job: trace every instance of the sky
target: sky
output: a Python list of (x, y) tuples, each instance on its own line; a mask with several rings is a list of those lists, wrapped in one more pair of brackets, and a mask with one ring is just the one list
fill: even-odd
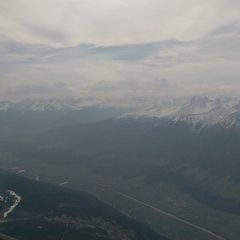
[(240, 91), (240, 1), (236, 0), (108, 0), (97, 0), (93, 1), (85, 0), (0, 0), (0, 100), (19, 100), (27, 98), (74, 98), (90, 96), (107, 99), (133, 97), (188, 96), (195, 95), (238, 95)]

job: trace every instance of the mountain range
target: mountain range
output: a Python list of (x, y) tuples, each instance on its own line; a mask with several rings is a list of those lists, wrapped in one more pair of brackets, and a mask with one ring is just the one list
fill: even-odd
[[(169, 97), (150, 99), (135, 99), (132, 103), (127, 106), (118, 105), (114, 105), (110, 102), (103, 102), (96, 98), (66, 99), (49, 99), (27, 100), (15, 103), (4, 101), (6, 102), (0, 102), (0, 114), (12, 112), (24, 114), (25, 113), (54, 113), (73, 112), (77, 113), (85, 111), (95, 111), (95, 117), (92, 121), (104, 120), (104, 119), (124, 117), (141, 118), (156, 118), (161, 119), (166, 118), (174, 122), (186, 122), (194, 126), (204, 127), (216, 125), (221, 125), (225, 127), (240, 127), (240, 98), (236, 97), (216, 97), (194, 96), (192, 97)], [(86, 118), (86, 122), (90, 121)], [(97, 114), (102, 116), (100, 118)], [(79, 122), (81, 122), (80, 117)]]
[[(1, 102), (0, 119), (0, 167), (28, 178), (59, 185), (63, 184), (72, 189), (86, 191), (132, 218), (142, 222), (159, 234), (175, 240), (214, 240), (219, 239), (238, 240), (240, 233), (240, 180), (239, 176), (240, 164), (239, 99), (235, 97), (216, 97), (197, 96), (181, 98), (169, 97), (158, 99), (147, 99), (143, 98), (135, 99), (128, 105), (114, 102), (104, 103), (96, 100), (80, 99), (62, 99), (28, 100), (16, 103)], [(4, 200), (7, 195), (14, 203), (17, 198), (10, 194), (7, 190), (12, 190), (22, 198), (22, 193), (9, 187), (1, 195)], [(16, 210), (21, 206), (21, 201)]]

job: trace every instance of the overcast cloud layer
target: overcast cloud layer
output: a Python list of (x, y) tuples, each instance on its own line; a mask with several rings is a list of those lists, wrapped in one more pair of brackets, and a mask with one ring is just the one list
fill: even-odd
[(29, 98), (96, 96), (102, 98), (124, 97), (128, 96), (149, 97), (172, 95), (226, 94), (240, 94), (240, 88), (240, 63), (240, 2), (236, 0), (140, 0), (99, 0), (95, 1), (83, 0), (0, 0), (0, 98), (10, 100)]

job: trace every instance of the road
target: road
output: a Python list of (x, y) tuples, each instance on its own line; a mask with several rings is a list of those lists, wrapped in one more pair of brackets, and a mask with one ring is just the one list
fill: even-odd
[(151, 205), (142, 201), (125, 194), (114, 190), (110, 190), (113, 192), (125, 198), (135, 202), (151, 209), (156, 212), (166, 216), (177, 221), (189, 226), (196, 229), (200, 231), (208, 234), (219, 240), (227, 240), (227, 239), (205, 228), (192, 223), (177, 216), (173, 214), (167, 212)]

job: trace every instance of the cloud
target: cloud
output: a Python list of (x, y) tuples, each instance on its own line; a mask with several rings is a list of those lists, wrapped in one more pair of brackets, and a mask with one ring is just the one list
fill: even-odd
[(55, 97), (71, 97), (92, 96), (105, 99), (136, 97), (154, 97), (170, 95), (227, 94), (240, 94), (239, 75), (240, 47), (240, 19), (239, 15), (240, 5), (239, 1), (225, 0), (200, 1), (188, 0), (172, 0), (168, 1), (140, 0), (125, 1), (115, 0), (88, 1), (80, 0), (46, 0), (30, 2), (26, 0), (0, 1), (0, 26), (3, 30), (0, 37), (0, 95), (2, 99), (17, 99), (27, 97), (52, 97), (51, 92), (55, 90)]
[(1, 34), (13, 40), (25, 43), (46, 44), (53, 46), (70, 46), (82, 43), (92, 43), (98, 45), (120, 45), (161, 41), (172, 39), (176, 39), (180, 41), (191, 41), (201, 38), (215, 29), (239, 20), (239, 9), (240, 5), (238, 1), (224, 0), (171, 0), (167, 1), (163, 0), (101, 0), (97, 1), (79, 0), (37, 0), (33, 1), (25, 0), (0, 1), (0, 22)]
[(69, 91), (64, 83), (58, 82), (56, 83), (52, 83), (43, 85), (39, 84), (32, 84), (24, 85), (26, 84), (19, 85), (15, 87), (8, 90), (7, 93), (9, 95), (16, 95), (25, 97), (26, 96), (43, 97), (51, 95), (57, 95), (62, 96), (67, 93), (68, 95), (69, 93)]

